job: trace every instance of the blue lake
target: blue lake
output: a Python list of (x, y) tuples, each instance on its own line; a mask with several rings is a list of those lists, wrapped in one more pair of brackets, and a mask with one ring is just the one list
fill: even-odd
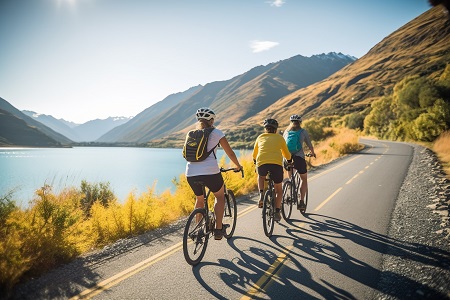
[[(11, 191), (14, 191), (13, 197), (17, 203), (25, 207), (34, 196), (34, 192), (45, 184), (51, 185), (54, 192), (58, 192), (67, 187), (79, 187), (82, 180), (92, 183), (109, 182), (111, 189), (121, 202), (125, 200), (129, 193), (134, 191), (138, 194), (147, 191), (149, 187), (155, 187), (155, 192), (160, 193), (168, 189), (172, 191), (176, 188), (171, 181), (184, 173), (186, 163), (182, 155), (181, 149), (140, 148), (122, 147), (76, 147), (72, 148), (0, 148), (0, 197)], [(223, 150), (218, 150), (218, 159), (224, 155)]]

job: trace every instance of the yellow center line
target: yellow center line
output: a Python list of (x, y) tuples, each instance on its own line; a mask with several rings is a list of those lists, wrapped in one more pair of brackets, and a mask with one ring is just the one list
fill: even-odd
[(244, 296), (240, 298), (241, 300), (252, 299), (252, 296), (254, 296), (263, 290), (264, 288), (270, 281), (275, 275), (278, 268), (283, 265), (284, 262), (286, 261), (287, 257), (291, 250), (294, 246), (292, 245), (288, 247), (283, 251), (281, 253), (276, 259), (274, 263), (272, 263), (268, 270), (264, 272), (263, 276), (254, 284), (251, 287)]
[(180, 242), (160, 252), (143, 261), (109, 278), (98, 283), (94, 287), (85, 290), (79, 294), (69, 299), (87, 299), (91, 298), (109, 288), (126, 279), (148, 267), (182, 249), (182, 242)]
[(318, 211), (320, 209), (328, 202), (339, 192), (342, 190), (342, 187), (339, 188), (332, 194), (326, 199), (318, 206), (314, 209), (314, 211)]

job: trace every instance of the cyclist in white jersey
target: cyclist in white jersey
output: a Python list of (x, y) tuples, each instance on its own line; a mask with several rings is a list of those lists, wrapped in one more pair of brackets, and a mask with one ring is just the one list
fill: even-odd
[(214, 195), (216, 199), (214, 206), (214, 210), (216, 218), (216, 223), (214, 232), (214, 236), (217, 241), (223, 238), (222, 222), (224, 211), (224, 182), (216, 158), (217, 145), (220, 145), (230, 159), (235, 164), (237, 172), (242, 169), (235, 153), (230, 146), (223, 132), (213, 126), (216, 115), (211, 109), (204, 107), (198, 109), (196, 113), (196, 117), (198, 121), (197, 125), (197, 129), (214, 128), (209, 136), (207, 147), (207, 152), (215, 148), (205, 160), (197, 162), (187, 162), (185, 174), (188, 182), (196, 196), (195, 208), (204, 207), (204, 198), (202, 186), (196, 182), (200, 181), (204, 182), (206, 186)]

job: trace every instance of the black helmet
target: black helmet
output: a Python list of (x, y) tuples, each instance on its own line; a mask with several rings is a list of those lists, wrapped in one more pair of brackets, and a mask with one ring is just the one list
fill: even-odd
[(302, 119), (300, 115), (295, 114), (290, 117), (290, 121), (297, 121), (302, 122)]
[(201, 119), (210, 120), (214, 118), (215, 118), (215, 114), (211, 109), (206, 107), (201, 107), (203, 108), (199, 108), (196, 112), (196, 116), (197, 120)]
[(271, 127), (275, 129), (279, 128), (278, 127), (278, 122), (274, 119), (265, 119), (263, 123), (263, 126), (266, 127)]

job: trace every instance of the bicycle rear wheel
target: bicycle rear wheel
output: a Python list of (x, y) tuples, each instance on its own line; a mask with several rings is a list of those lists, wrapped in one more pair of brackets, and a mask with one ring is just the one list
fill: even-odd
[(282, 203), (281, 210), (283, 218), (287, 221), (288, 221), (291, 215), (292, 211), (292, 206), (294, 201), (294, 197), (292, 189), (292, 184), (290, 180), (286, 178), (283, 182), (282, 189)]
[(209, 231), (207, 230), (206, 217), (206, 210), (203, 208), (197, 208), (192, 212), (188, 218), (185, 228), (183, 236), (183, 251), (185, 259), (189, 265), (197, 265), (201, 261), (204, 256), (207, 247), (209, 236)]
[(232, 237), (234, 233), (236, 225), (237, 217), (237, 209), (236, 200), (233, 192), (229, 190), (228, 190), (226, 194), (225, 195), (225, 209), (222, 223), (224, 227), (225, 231), (224, 232), (224, 237), (228, 239)]
[(265, 194), (264, 199), (262, 211), (263, 225), (264, 232), (267, 237), (269, 237), (272, 235), (274, 227), (274, 201), (272, 193), (268, 190)]

